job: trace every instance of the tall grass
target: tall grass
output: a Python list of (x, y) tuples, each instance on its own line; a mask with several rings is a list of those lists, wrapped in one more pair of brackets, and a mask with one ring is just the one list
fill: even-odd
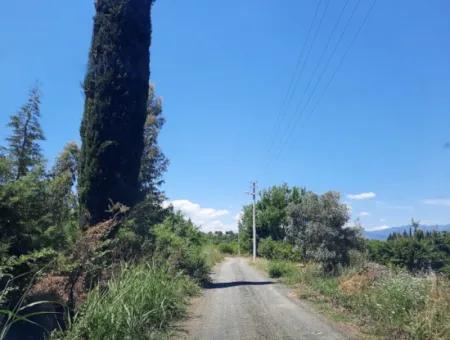
[[(59, 313), (52, 310), (47, 311), (43, 310), (37, 310), (40, 306), (49, 307), (52, 305), (61, 305), (54, 301), (41, 300), (39, 301), (34, 301), (26, 303), (26, 297), (36, 276), (39, 272), (34, 274), (30, 282), (24, 291), (13, 306), (8, 306), (6, 302), (8, 299), (8, 294), (18, 289), (12, 283), (21, 276), (13, 277), (9, 277), (0, 291), (0, 340), (6, 339), (11, 329), (19, 323), (28, 323), (40, 328), (45, 332), (47, 330), (38, 323), (33, 320), (33, 318), (46, 315), (59, 314)], [(0, 279), (5, 279), (8, 275), (0, 275)]]
[(150, 264), (142, 264), (134, 266), (124, 266), (119, 276), (109, 281), (106, 288), (102, 290), (98, 288), (90, 292), (86, 302), (78, 313), (69, 329), (64, 333), (54, 334), (53, 338), (62, 339), (149, 339), (159, 337), (173, 321), (183, 316), (189, 297), (197, 293), (199, 288), (192, 280), (183, 274), (175, 274), (167, 267), (158, 268)]
[(293, 275), (296, 271), (296, 267), (294, 263), (283, 261), (273, 260), (275, 261), (271, 261), (268, 263), (268, 267), (267, 269), (270, 277), (274, 278), (285, 277), (289, 277)]
[(216, 245), (209, 243), (202, 247), (202, 252), (201, 252), (205, 259), (208, 267), (211, 268), (217, 263), (218, 263), (222, 261), (224, 257), (223, 253), (220, 251)]
[(404, 271), (395, 271), (385, 268), (381, 275), (374, 277), (373, 273), (348, 269), (338, 276), (325, 275), (317, 264), (310, 263), (300, 266), (284, 261), (269, 261), (266, 268), (271, 277), (281, 277), (284, 282), (297, 286), (300, 297), (317, 302), (328, 304), (330, 308), (339, 307), (338, 311), (344, 309), (347, 314), (361, 325), (368, 333), (386, 338), (445, 339), (450, 339), (450, 281), (442, 276), (431, 275), (425, 276), (415, 276)]

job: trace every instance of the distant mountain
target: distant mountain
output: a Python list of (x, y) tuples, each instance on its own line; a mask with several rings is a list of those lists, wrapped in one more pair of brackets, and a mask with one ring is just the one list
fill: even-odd
[[(405, 231), (409, 232), (410, 225), (406, 226), (394, 227), (390, 228), (381, 230), (368, 231), (364, 230), (363, 233), (366, 238), (370, 239), (385, 240), (392, 232), (403, 233), (403, 231)], [(450, 233), (450, 224), (446, 224), (448, 225), (422, 225), (421, 224), (420, 229), (424, 231), (449, 231)]]

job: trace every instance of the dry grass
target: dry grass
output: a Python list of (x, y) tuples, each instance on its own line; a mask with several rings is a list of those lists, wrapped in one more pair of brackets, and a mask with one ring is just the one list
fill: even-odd
[[(286, 283), (295, 287), (299, 297), (314, 302), (319, 309), (337, 321), (340, 317), (348, 327), (350, 319), (369, 336), (391, 339), (450, 339), (450, 281), (444, 277), (433, 275), (423, 276), (415, 276), (404, 271), (393, 271), (383, 266), (370, 263), (364, 265), (359, 268), (347, 268), (341, 276), (330, 276), (324, 275), (316, 264), (310, 263), (303, 266), (294, 266), (289, 263), (289, 270), (281, 271), (281, 279)], [(266, 262), (266, 270), (280, 267), (279, 263)], [(265, 264), (260, 261), (259, 267)]]

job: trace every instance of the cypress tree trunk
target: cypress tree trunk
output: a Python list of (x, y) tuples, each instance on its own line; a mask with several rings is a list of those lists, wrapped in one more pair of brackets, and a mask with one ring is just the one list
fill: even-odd
[(149, 51), (151, 39), (151, 19), (150, 15), (152, 0), (97, 0), (88, 68), (84, 83), (85, 99), (84, 113), (80, 131), (82, 142), (80, 158), (79, 190), (80, 208), (80, 223), (82, 227), (97, 223), (110, 217), (107, 211), (110, 204), (118, 202), (132, 207), (139, 199), (139, 184), (138, 179), (143, 148), (143, 128), (146, 116), (149, 74)]

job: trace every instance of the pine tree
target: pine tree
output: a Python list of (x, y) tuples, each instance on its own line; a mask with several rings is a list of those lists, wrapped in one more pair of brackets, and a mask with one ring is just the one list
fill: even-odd
[(162, 116), (162, 103), (160, 98), (156, 96), (154, 86), (150, 83), (149, 88), (147, 111), (147, 116), (144, 127), (144, 149), (141, 162), (140, 179), (141, 190), (146, 196), (150, 195), (156, 198), (161, 198), (162, 194), (159, 187), (163, 183), (162, 176), (167, 169), (168, 165), (168, 160), (161, 150), (158, 144), (158, 137), (161, 129), (165, 122), (165, 120)]
[(34, 86), (30, 91), (28, 100), (20, 109), (16, 114), (11, 116), (8, 126), (12, 129), (12, 134), (7, 138), (8, 144), (8, 155), (11, 162), (15, 178), (18, 179), (26, 174), (35, 166), (42, 163), (42, 155), (40, 146), (38, 142), (46, 139), (45, 138), (39, 122), (40, 116), (40, 91), (38, 86)]
[(128, 206), (134, 205), (141, 197), (139, 181), (140, 164), (144, 145), (143, 140), (143, 128), (146, 116), (149, 72), (149, 50), (151, 39), (151, 20), (150, 13), (152, 0), (97, 0), (92, 40), (87, 73), (84, 84), (85, 98), (84, 114), (80, 131), (82, 142), (80, 158), (79, 190), (80, 204), (80, 224), (83, 226), (95, 224), (109, 217), (108, 206), (112, 203), (119, 202)]

